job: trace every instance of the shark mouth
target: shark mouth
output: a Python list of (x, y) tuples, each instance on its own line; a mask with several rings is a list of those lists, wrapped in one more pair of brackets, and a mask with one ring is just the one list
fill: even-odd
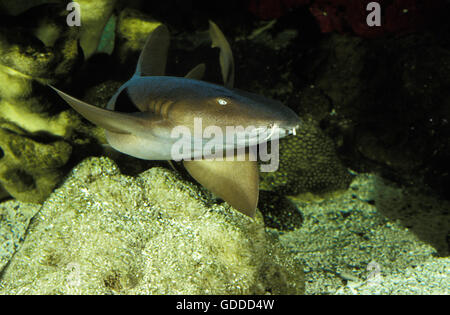
[[(284, 128), (275, 123), (273, 123), (266, 127), (261, 127), (255, 128), (249, 132), (245, 134), (236, 135), (238, 139), (245, 139), (245, 142), (241, 142), (237, 141), (235, 144), (239, 146), (243, 146), (253, 145), (280, 139), (290, 135), (297, 135), (297, 128), (299, 128), (299, 124), (293, 127)], [(232, 143), (226, 143), (230, 145)]]
[(286, 128), (280, 127), (278, 124), (274, 123), (276, 124), (271, 124), (267, 129), (266, 127), (264, 131), (267, 135), (266, 137), (263, 142), (275, 140), (291, 135), (292, 135), (296, 136), (297, 132), (298, 125), (293, 127)]

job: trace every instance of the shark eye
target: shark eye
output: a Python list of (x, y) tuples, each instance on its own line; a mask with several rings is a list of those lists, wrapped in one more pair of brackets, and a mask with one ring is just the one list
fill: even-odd
[(218, 104), (223, 105), (227, 105), (228, 103), (228, 101), (222, 98), (218, 98), (220, 99), (217, 99)]

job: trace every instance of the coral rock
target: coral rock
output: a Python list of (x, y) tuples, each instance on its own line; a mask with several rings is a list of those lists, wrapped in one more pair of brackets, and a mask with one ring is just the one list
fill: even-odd
[(296, 136), (289, 137), (280, 140), (280, 163), (279, 168), (276, 172), (270, 173), (261, 173), (262, 179), (260, 186), (262, 190), (276, 191), (281, 193), (293, 195), (307, 192), (318, 193), (322, 193), (336, 190), (345, 189), (351, 181), (351, 177), (347, 169), (343, 166), (336, 153), (334, 143), (320, 129), (309, 123), (305, 123), (297, 132)]
[(193, 184), (183, 181), (173, 173), (161, 168), (153, 168), (134, 178), (121, 175), (116, 165), (106, 158), (92, 158), (85, 161), (76, 168), (61, 188), (57, 189), (45, 203), (30, 228), (26, 239), (21, 248), (14, 256), (5, 270), (0, 285), (0, 293), (55, 294), (219, 294), (299, 294), (303, 292), (303, 280), (302, 267), (292, 254), (283, 249), (276, 235), (265, 231), (261, 214), (251, 219), (224, 205), (216, 205)]
[(48, 143), (43, 143), (28, 137), (16, 129), (17, 133), (11, 130), (7, 125), (3, 124), (0, 128), (0, 148), (2, 155), (0, 158), (0, 183), (13, 197), (26, 202), (40, 203), (44, 201), (64, 175), (62, 169), (68, 161), (72, 151), (71, 145), (62, 140), (58, 140)]

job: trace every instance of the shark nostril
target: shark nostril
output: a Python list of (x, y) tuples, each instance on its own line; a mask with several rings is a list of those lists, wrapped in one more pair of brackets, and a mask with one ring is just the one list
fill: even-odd
[(1, 146), (0, 149), (0, 161), (4, 156), (5, 155), (3, 150)]

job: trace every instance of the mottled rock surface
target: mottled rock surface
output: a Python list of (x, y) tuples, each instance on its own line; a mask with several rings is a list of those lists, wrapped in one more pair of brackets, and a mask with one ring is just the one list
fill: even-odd
[(25, 242), (4, 271), (1, 280), (0, 293), (59, 294), (79, 293), (84, 294), (263, 294), (267, 293), (298, 294), (303, 292), (302, 266), (281, 247), (276, 234), (266, 232), (260, 214), (253, 220), (224, 205), (213, 204), (209, 196), (190, 183), (183, 181), (173, 173), (161, 168), (152, 168), (136, 178), (121, 175), (116, 165), (106, 158), (93, 158), (85, 161), (75, 169), (61, 188), (57, 189), (45, 203), (31, 225)]
[[(120, 174), (114, 164), (103, 158), (88, 160), (76, 168), (64, 185), (53, 194), (33, 220), (25, 241), (21, 243), (30, 217), (22, 215), (27, 208), (23, 203), (11, 201), (2, 204), (2, 237), (8, 241), (2, 248), (3, 265), (10, 260), (0, 277), (0, 293), (253, 293), (270, 292), (300, 293), (303, 280), (301, 270), (305, 272), (305, 294), (447, 294), (450, 282), (448, 275), (448, 244), (447, 233), (449, 229), (448, 203), (419, 191), (410, 190), (370, 174), (355, 175), (349, 190), (331, 197), (311, 200), (292, 198), (288, 201), (263, 194), (266, 206), (274, 201), (279, 207), (274, 211), (267, 206), (264, 210), (266, 224), (264, 229), (259, 211), (254, 222), (223, 204), (219, 205), (204, 191), (167, 170), (154, 168), (134, 178)], [(30, 214), (40, 209), (35, 206)]]
[(15, 252), (19, 248), (25, 237), (27, 229), (32, 218), (40, 209), (40, 205), (23, 203), (14, 200), (10, 200), (2, 203), (0, 203), (0, 275), (1, 277), (1, 272), (11, 259)]
[(360, 174), (354, 178), (348, 190), (344, 193), (320, 200), (293, 199), (303, 214), (303, 222), (301, 227), (280, 236), (281, 242), (305, 264), (306, 294), (448, 294), (450, 286), (448, 258), (449, 252), (448, 233), (450, 229), (449, 202), (428, 196), (424, 191), (406, 189), (372, 174)]
[(23, 132), (6, 124), (0, 124), (0, 147), (2, 154), (0, 161), (0, 182), (7, 191), (13, 196), (21, 201), (38, 203), (42, 203), (54, 189), (56, 185), (65, 174), (61, 169), (68, 161), (72, 152), (72, 147), (66, 142), (62, 140), (57, 140), (47, 143), (43, 143), (33, 139)]

